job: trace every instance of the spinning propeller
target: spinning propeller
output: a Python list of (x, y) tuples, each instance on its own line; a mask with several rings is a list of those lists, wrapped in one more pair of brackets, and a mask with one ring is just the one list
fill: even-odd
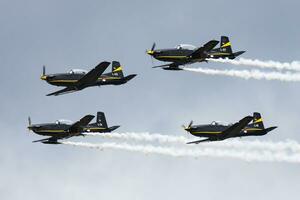
[(154, 42), (150, 50), (146, 50), (146, 53), (151, 56), (152, 67), (154, 65), (153, 60), (153, 56), (156, 45), (156, 43)]
[(29, 127), (33, 124), (31, 122), (31, 118), (29, 116), (28, 119), (28, 133), (30, 133), (31, 129)]
[(190, 129), (193, 123), (193, 120), (191, 120), (191, 121), (187, 127), (184, 125), (181, 126), (187, 131)]

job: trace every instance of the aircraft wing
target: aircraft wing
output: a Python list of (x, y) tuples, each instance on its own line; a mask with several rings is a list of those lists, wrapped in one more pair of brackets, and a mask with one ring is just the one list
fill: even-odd
[(110, 62), (105, 62), (107, 61), (103, 62), (102, 62), (95, 67), (95, 68), (90, 71), (84, 76), (80, 79), (79, 79), (77, 83), (79, 87), (80, 86), (96, 82), (99, 77), (107, 68), (110, 64)]
[(49, 137), (51, 138), (40, 139), (42, 140), (37, 140), (33, 141), (33, 143), (37, 142), (41, 142), (45, 144), (61, 144), (56, 140), (60, 139), (64, 139), (63, 138)]
[(234, 124), (225, 130), (223, 132), (223, 134), (222, 132), (224, 138), (228, 138), (233, 137), (238, 135), (242, 129), (246, 126), (253, 120), (253, 116), (247, 116), (245, 117), (238, 122)]
[(67, 87), (61, 90), (59, 90), (55, 92), (45, 95), (48, 96), (52, 96), (52, 95), (56, 96), (60, 95), (74, 92), (78, 91), (78, 89), (74, 87)]
[(212, 40), (208, 42), (201, 47), (197, 49), (188, 56), (191, 57), (201, 57), (203, 56), (204, 58), (203, 53), (206, 52), (211, 51), (219, 42), (220, 41)]
[(199, 140), (190, 142), (186, 143), (188, 144), (198, 144), (204, 142), (212, 141), (212, 140), (208, 138), (208, 139)]
[(152, 67), (153, 68), (163, 68), (165, 70), (182, 70), (182, 68), (178, 68), (180, 67), (178, 66), (183, 64), (173, 63), (168, 63), (170, 64), (166, 64)]
[(153, 68), (160, 68), (170, 66), (174, 63), (168, 63), (170, 64), (166, 64), (152, 67)]
[(85, 116), (78, 121), (72, 124), (71, 127), (68, 128), (68, 131), (71, 132), (80, 132), (82, 126), (85, 126), (89, 124), (95, 116), (91, 115), (87, 115)]

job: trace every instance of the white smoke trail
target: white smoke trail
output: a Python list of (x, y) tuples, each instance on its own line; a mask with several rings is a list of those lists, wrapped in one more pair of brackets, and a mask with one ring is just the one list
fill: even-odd
[[(200, 148), (204, 146), (204, 147), (225, 148), (241, 148), (247, 150), (256, 150), (279, 151), (289, 151), (297, 153), (300, 153), (300, 145), (298, 142), (291, 140), (282, 141), (278, 142), (253, 140), (255, 141), (243, 141), (235, 139), (231, 139), (229, 140), (203, 143), (198, 145)], [(140, 133), (128, 132), (126, 133), (87, 133), (84, 135), (93, 136), (99, 136), (105, 138), (131, 140), (150, 142), (154, 142), (174, 144), (185, 144), (190, 141), (187, 137), (181, 136), (164, 135), (156, 133), (152, 134), (148, 133)], [(189, 145), (192, 146), (194, 145)]]
[(185, 143), (189, 140), (186, 137), (182, 136), (178, 136), (164, 135), (155, 133), (151, 134), (146, 132), (144, 133), (137, 133), (131, 132), (127, 132), (125, 133), (85, 133), (85, 135), (92, 136), (99, 136), (104, 138), (121, 139), (131, 140), (142, 141), (151, 142), (170, 143), (176, 143), (187, 144)]
[(149, 154), (157, 154), (175, 157), (192, 157), (197, 158), (202, 156), (207, 157), (222, 157), (233, 158), (242, 160), (247, 161), (256, 161), (275, 162), (279, 162), (300, 163), (300, 154), (290, 154), (290, 155), (283, 153), (279, 152), (277, 153), (265, 151), (257, 152), (259, 151), (253, 151), (249, 152), (245, 151), (227, 150), (223, 150), (211, 148), (204, 148), (198, 149), (188, 148), (190, 149), (184, 148), (164, 147), (160, 146), (146, 145), (132, 145), (125, 143), (106, 143), (96, 144), (76, 142), (62, 142), (62, 144), (76, 146), (91, 148), (101, 149), (102, 150), (106, 149), (119, 150), (123, 150), (133, 152), (139, 152)]
[(291, 70), (300, 71), (300, 61), (294, 61), (290, 63), (286, 62), (281, 63), (283, 62), (271, 61), (272, 60), (267, 61), (263, 61), (256, 59), (249, 59), (242, 58), (233, 60), (227, 59), (207, 59), (210, 61), (222, 63), (227, 63), (235, 65), (242, 65), (258, 67), (264, 68), (268, 68), (280, 70)]
[(221, 75), (226, 76), (237, 77), (245, 79), (250, 79), (250, 78), (259, 80), (263, 79), (268, 80), (275, 80), (291, 82), (295, 82), (300, 81), (300, 73), (295, 73), (287, 72), (283, 73), (277, 72), (264, 72), (257, 70), (219, 70), (215, 69), (199, 68), (183, 68), (184, 70), (189, 71), (197, 72), (210, 75)]

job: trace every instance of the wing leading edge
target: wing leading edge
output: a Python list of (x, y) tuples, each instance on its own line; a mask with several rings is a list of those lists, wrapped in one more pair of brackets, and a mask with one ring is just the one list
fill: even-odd
[(205, 57), (204, 52), (207, 52), (212, 50), (212, 49), (220, 42), (216, 40), (212, 40), (208, 42), (201, 47), (197, 49), (188, 56), (192, 58), (199, 57), (203, 57), (203, 58)]
[(245, 117), (238, 122), (234, 124), (228, 128), (224, 131), (222, 132), (224, 139), (237, 136), (241, 131), (244, 128), (253, 120), (253, 116), (247, 116)]

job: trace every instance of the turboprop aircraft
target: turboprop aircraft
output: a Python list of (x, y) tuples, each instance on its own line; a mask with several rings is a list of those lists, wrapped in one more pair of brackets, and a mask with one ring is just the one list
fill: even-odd
[(91, 115), (87, 115), (82, 118), (77, 122), (73, 123), (67, 120), (58, 120), (54, 123), (32, 124), (29, 116), (28, 121), (28, 129), (39, 135), (46, 136), (50, 136), (49, 138), (33, 141), (34, 142), (41, 142), (45, 144), (60, 144), (59, 140), (66, 139), (75, 136), (84, 136), (83, 132), (111, 132), (120, 127), (121, 126), (116, 126), (108, 127), (105, 116), (104, 112), (97, 112), (97, 118), (95, 123), (90, 123), (95, 116)]
[(122, 68), (119, 62), (113, 60), (112, 65), (112, 72), (104, 74), (103, 73), (111, 63), (107, 62), (102, 62), (95, 67), (95, 68), (88, 72), (84, 70), (74, 69), (70, 70), (68, 73), (50, 74), (46, 75), (46, 70), (44, 65), (43, 69), (43, 73), (41, 79), (47, 82), (52, 85), (59, 86), (63, 86), (66, 88), (46, 95), (49, 96), (53, 95), (55, 96), (64, 94), (78, 91), (84, 89), (88, 87), (106, 85), (120, 85), (126, 83), (130, 80), (136, 76), (136, 74), (132, 74), (124, 77), (123, 73)]
[(175, 48), (163, 49), (155, 49), (156, 44), (154, 43), (151, 49), (147, 51), (146, 50), (147, 54), (160, 61), (167, 62), (172, 62), (170, 63), (158, 66), (154, 66), (153, 68), (161, 68), (165, 70), (181, 70), (183, 69), (178, 67), (182, 65), (192, 64), (198, 62), (203, 62), (203, 61), (207, 62), (207, 59), (218, 59), (223, 58), (234, 59), (238, 56), (244, 53), (245, 51), (232, 52), (231, 44), (227, 36), (221, 36), (221, 42), (219, 48), (214, 48), (220, 41), (212, 40), (208, 42), (201, 47), (196, 47), (192, 45), (184, 44), (177, 45)]
[(278, 127), (275, 127), (264, 128), (263, 120), (260, 113), (254, 112), (253, 116), (247, 116), (242, 119), (238, 122), (228, 125), (224, 125), (216, 122), (212, 122), (211, 124), (198, 125), (194, 125), (192, 120), (187, 127), (183, 126), (184, 129), (191, 134), (197, 137), (203, 137), (207, 139), (205, 139), (189, 142), (186, 144), (197, 144), (202, 142), (213, 141), (218, 141), (236, 137), (256, 136), (260, 136), (264, 135)]

